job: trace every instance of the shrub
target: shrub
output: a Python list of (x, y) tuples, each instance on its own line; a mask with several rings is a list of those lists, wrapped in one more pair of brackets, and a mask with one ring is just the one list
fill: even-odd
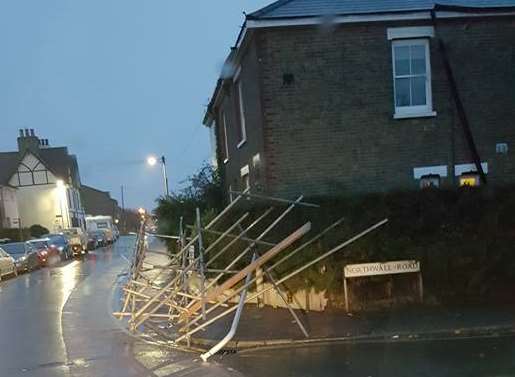
[(35, 225), (30, 226), (29, 231), (30, 229), (30, 234), (32, 237), (39, 238), (44, 235), (49, 233), (49, 230), (46, 228), (38, 224), (33, 224)]

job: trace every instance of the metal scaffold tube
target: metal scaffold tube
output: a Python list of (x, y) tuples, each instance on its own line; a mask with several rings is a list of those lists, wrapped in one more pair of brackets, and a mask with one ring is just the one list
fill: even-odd
[[(129, 330), (139, 332), (148, 329), (151, 336), (168, 336), (173, 346), (180, 347), (179, 343), (190, 345), (191, 336), (235, 311), (229, 331), (215, 346), (200, 356), (205, 361), (224, 347), (234, 337), (240, 322), (245, 303), (257, 302), (259, 308), (279, 300), (279, 305), (287, 310), (304, 337), (309, 338), (308, 327), (302, 321), (298, 311), (302, 306), (293, 304), (289, 298), (292, 293), (284, 283), (387, 223), (387, 219), (380, 221), (343, 242), (342, 236), (338, 235), (337, 228), (344, 222), (342, 217), (315, 235), (307, 237), (313, 227), (309, 218), (320, 205), (304, 202), (302, 194), (293, 200), (251, 193), (245, 189), (206, 225), (201, 224), (207, 218), (197, 207), (191, 215), (194, 220), (191, 225), (185, 225), (183, 217), (179, 219), (178, 236), (147, 233), (144, 221), (138, 231), (128, 275), (128, 279), (123, 288), (123, 303), (117, 312), (113, 313), (117, 318), (126, 319)], [(313, 253), (313, 245), (331, 233), (331, 249), (321, 253)], [(164, 251), (154, 245), (151, 237), (164, 244), (165, 240), (176, 240), (178, 252)], [(277, 208), (261, 206), (267, 202), (278, 203)], [(257, 207), (252, 207), (252, 201), (259, 202)], [(271, 290), (274, 295), (264, 295)]]

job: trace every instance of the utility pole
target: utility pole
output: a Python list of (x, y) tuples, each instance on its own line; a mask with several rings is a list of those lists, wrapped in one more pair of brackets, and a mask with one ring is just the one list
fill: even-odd
[(121, 185), (121, 204), (122, 206), (121, 221), (123, 232), (126, 233), (125, 213), (124, 196), (124, 187), (125, 186)]
[(163, 173), (163, 177), (165, 188), (165, 193), (167, 199), (169, 196), (169, 190), (167, 173), (166, 166), (166, 161), (164, 156), (165, 155), (161, 156), (162, 169)]

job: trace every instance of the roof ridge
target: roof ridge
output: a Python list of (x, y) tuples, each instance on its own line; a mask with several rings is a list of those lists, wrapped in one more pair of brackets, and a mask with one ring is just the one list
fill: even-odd
[(247, 19), (251, 19), (255, 17), (260, 17), (264, 15), (266, 13), (274, 10), (290, 2), (295, 1), (293, 0), (278, 0), (274, 2), (249, 14), (245, 16)]
[(495, 12), (508, 11), (512, 11), (515, 6), (515, 0), (370, 0), (364, 1), (342, 0), (277, 0), (271, 4), (251, 13), (245, 17), (249, 20), (287, 19), (324, 16), (326, 12), (334, 16), (408, 12), (417, 11), (444, 10), (465, 12), (497, 11)]

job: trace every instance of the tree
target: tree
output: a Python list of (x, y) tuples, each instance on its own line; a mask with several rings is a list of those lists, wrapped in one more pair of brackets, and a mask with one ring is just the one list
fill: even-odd
[(39, 238), (44, 235), (49, 233), (49, 230), (46, 228), (38, 224), (33, 224), (35, 225), (30, 226), (29, 231), (30, 229), (30, 235), (33, 237)]
[(183, 224), (194, 224), (196, 209), (198, 206), (202, 213), (210, 212), (208, 213), (218, 212), (223, 207), (223, 195), (221, 185), (220, 177), (217, 170), (210, 164), (205, 163), (200, 169), (186, 180), (187, 186), (177, 193), (172, 193), (169, 198), (161, 197), (157, 199), (157, 208), (153, 211), (158, 218), (159, 232), (166, 234), (177, 235), (179, 232), (179, 226), (180, 218), (183, 217)]

